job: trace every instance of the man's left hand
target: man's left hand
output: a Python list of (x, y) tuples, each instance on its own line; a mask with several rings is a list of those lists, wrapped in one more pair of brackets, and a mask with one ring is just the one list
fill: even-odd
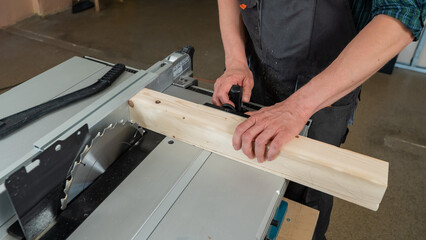
[(265, 157), (270, 161), (276, 158), (279, 153), (282, 146), (299, 134), (305, 125), (309, 118), (309, 116), (299, 109), (298, 106), (291, 101), (286, 100), (269, 107), (265, 107), (258, 111), (254, 112), (245, 113), (251, 116), (245, 121), (237, 126), (233, 136), (233, 145), (235, 150), (242, 149), (243, 153), (251, 159), (256, 157), (260, 163), (265, 161)]

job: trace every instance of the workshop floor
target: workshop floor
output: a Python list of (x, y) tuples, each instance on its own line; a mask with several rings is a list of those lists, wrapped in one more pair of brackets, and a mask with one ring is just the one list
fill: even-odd
[[(96, 13), (93, 9), (77, 14), (72, 14), (68, 11), (43, 18), (33, 17), (5, 29), (0, 29), (0, 93), (50, 68), (75, 55), (80, 56), (87, 55), (112, 62), (122, 62), (130, 66), (144, 69), (187, 44), (193, 45), (196, 49), (194, 66), (195, 76), (214, 81), (224, 70), (224, 56), (219, 33), (216, 1), (210, 0), (163, 1), (149, 0), (141, 1), (127, 0), (122, 3), (115, 1), (100, 1), (104, 4), (101, 13)], [(376, 74), (363, 87), (362, 98), (355, 117), (355, 125), (351, 127), (347, 142), (343, 147), (388, 161), (390, 165), (389, 186), (379, 210), (374, 212), (336, 198), (331, 223), (327, 235), (329, 239), (426, 239), (426, 179), (425, 175), (426, 169), (426, 75), (395, 68), (394, 75)], [(203, 87), (212, 88), (212, 82), (202, 83)]]

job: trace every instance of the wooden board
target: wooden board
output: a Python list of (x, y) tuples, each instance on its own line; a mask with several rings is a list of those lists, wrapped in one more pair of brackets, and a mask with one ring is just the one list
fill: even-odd
[(279, 232), (277, 236), (276, 240), (311, 240), (314, 232), (319, 214), (319, 211), (286, 198), (282, 199), (288, 203), (287, 210)]
[(388, 163), (383, 161), (314, 140), (299, 136), (283, 146), (278, 157), (273, 161), (259, 163), (246, 157), (241, 151), (234, 151), (232, 144), (232, 135), (237, 125), (245, 120), (244, 118), (205, 106), (197, 104), (154, 91), (148, 89), (144, 89), (129, 100), (131, 119), (144, 127), (168, 136), (227, 157), (240, 162), (279, 176), (373, 210), (377, 210), (382, 199), (387, 186), (388, 174)]

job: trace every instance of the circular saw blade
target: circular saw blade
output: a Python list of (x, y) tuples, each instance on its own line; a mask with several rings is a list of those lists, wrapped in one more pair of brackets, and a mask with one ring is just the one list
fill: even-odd
[(85, 189), (98, 177), (122, 154), (137, 142), (142, 136), (144, 132), (142, 128), (135, 123), (127, 121), (122, 121), (118, 123), (111, 124), (100, 133), (100, 132), (93, 138), (90, 145), (87, 145), (81, 154), (79, 160), (74, 163), (71, 172), (71, 177), (66, 182), (64, 191), (65, 197), (61, 199), (61, 210), (65, 209), (69, 202)]

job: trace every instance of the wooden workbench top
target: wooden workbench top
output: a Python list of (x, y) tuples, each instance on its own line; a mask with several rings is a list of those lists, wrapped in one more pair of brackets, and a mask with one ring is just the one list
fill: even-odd
[(284, 220), (282, 224), (276, 240), (311, 240), (313, 235), (317, 220), (318, 219), (319, 211), (286, 198), (282, 199), (288, 203), (287, 213), (286, 211)]

